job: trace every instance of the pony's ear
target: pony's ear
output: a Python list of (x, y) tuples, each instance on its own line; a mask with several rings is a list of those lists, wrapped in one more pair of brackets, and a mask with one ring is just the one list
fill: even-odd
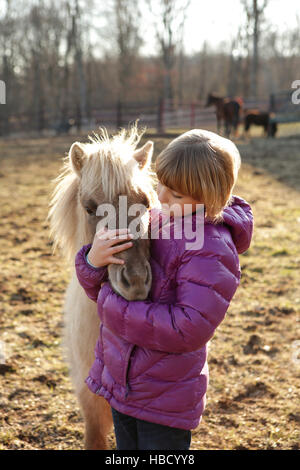
[(134, 159), (138, 162), (140, 169), (142, 169), (146, 167), (149, 167), (151, 163), (153, 152), (153, 147), (154, 145), (152, 141), (148, 141), (144, 146), (139, 149), (136, 150), (133, 155)]
[(84, 146), (80, 143), (76, 142), (72, 144), (72, 145), (69, 152), (69, 156), (73, 170), (79, 176), (81, 176), (81, 171), (87, 158), (86, 154), (84, 150)]

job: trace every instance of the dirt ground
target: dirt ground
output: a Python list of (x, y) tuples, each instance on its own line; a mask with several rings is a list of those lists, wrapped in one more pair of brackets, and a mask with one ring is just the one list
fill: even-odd
[[(255, 229), (251, 248), (240, 257), (242, 280), (224, 320), (210, 344), (209, 356), (210, 376), (206, 409), (199, 429), (193, 432), (191, 449), (299, 449), (299, 434), (300, 412), (299, 408), (300, 362), (299, 320), (300, 300), (299, 280), (300, 186), (300, 137), (280, 137), (274, 140), (259, 138), (236, 141), (243, 157), (239, 180), (234, 192), (247, 200), (252, 206), (255, 219)], [(58, 253), (52, 255), (52, 244), (46, 219), (51, 188), (50, 181), (57, 176), (63, 157), (77, 136), (0, 140), (0, 185), (1, 207), (0, 232), (0, 329), (0, 449), (83, 449), (83, 422), (70, 380), (62, 346), (62, 303), (70, 271)], [(155, 155), (166, 145), (167, 139), (155, 139)], [(110, 437), (111, 447), (116, 446), (113, 433)]]

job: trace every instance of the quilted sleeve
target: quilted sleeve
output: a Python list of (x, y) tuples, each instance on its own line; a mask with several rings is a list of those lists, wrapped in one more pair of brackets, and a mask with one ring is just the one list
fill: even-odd
[(80, 249), (75, 258), (75, 267), (78, 280), (80, 284), (83, 288), (89, 298), (96, 302), (100, 288), (102, 282), (105, 282), (108, 278), (107, 267), (103, 267), (97, 268), (91, 266), (87, 263), (86, 256), (91, 247), (91, 243), (87, 245), (85, 245)]
[(233, 296), (239, 284), (239, 279), (226, 268), (215, 254), (193, 254), (189, 253), (182, 258), (177, 274), (176, 302), (172, 304), (164, 304), (148, 301), (127, 301), (113, 291), (109, 283), (105, 283), (101, 290), (98, 300), (98, 310), (102, 323), (114, 333), (129, 342), (148, 349), (163, 351), (171, 353), (183, 353), (200, 349), (211, 339), (217, 327), (223, 319)]

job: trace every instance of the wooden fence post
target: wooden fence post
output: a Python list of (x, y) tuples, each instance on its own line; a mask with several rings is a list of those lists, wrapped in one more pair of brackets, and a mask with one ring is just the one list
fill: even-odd
[(159, 133), (163, 133), (164, 131), (164, 100), (162, 97), (159, 101), (158, 107), (157, 122), (157, 132)]
[(117, 105), (117, 114), (116, 125), (117, 129), (120, 129), (122, 126), (122, 105), (121, 100), (118, 100)]
[(195, 103), (191, 103), (190, 112), (190, 123), (191, 129), (194, 129), (195, 125)]
[(271, 112), (275, 112), (276, 109), (274, 108), (276, 107), (275, 104), (275, 97), (273, 93), (270, 94), (269, 103), (269, 111)]

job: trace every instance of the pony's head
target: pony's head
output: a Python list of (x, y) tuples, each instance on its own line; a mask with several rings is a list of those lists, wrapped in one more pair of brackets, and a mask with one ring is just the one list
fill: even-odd
[(113, 289), (128, 300), (141, 300), (146, 298), (150, 289), (152, 279), (149, 261), (150, 249), (148, 233), (149, 219), (149, 209), (157, 205), (157, 197), (153, 186), (154, 176), (150, 168), (153, 149), (153, 142), (147, 142), (143, 147), (135, 149), (141, 137), (136, 125), (127, 133), (124, 129), (111, 138), (103, 128), (100, 134), (90, 138), (90, 142), (84, 144), (76, 142), (71, 146), (62, 175), (58, 177), (51, 205), (50, 216), (54, 245), (60, 245), (73, 263), (76, 252), (83, 244), (92, 243), (95, 233), (100, 227), (119, 228), (129, 227), (134, 234), (133, 246), (115, 255), (125, 260), (124, 265), (112, 264), (108, 266), (109, 278)]
[(217, 103), (223, 99), (218, 95), (215, 93), (209, 93), (207, 99), (205, 106), (206, 107), (208, 107)]
[(213, 96), (210, 92), (210, 94), (208, 94), (206, 102), (205, 107), (208, 107), (212, 105), (213, 103)]

